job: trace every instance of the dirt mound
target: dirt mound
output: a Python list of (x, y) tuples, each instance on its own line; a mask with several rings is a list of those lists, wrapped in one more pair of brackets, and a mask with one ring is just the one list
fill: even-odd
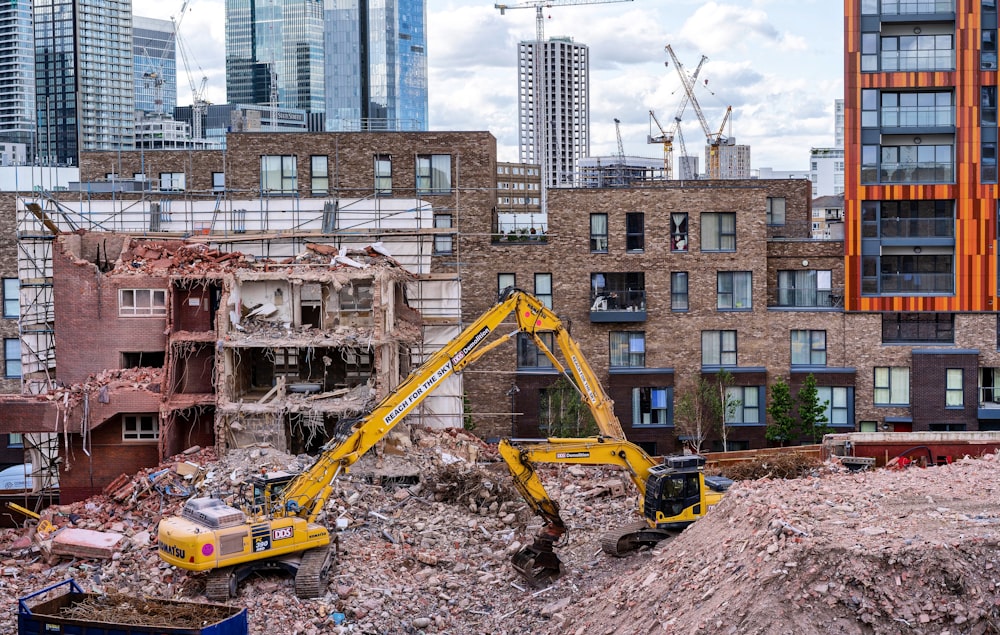
[(1000, 529), (1000, 465), (994, 455), (929, 469), (829, 474), (790, 481), (748, 481), (735, 485), (720, 505), (670, 543), (660, 545), (647, 563), (625, 578), (564, 608), (544, 633), (729, 633), (750, 634), (847, 633), (1000, 633), (1000, 589), (998, 585)]

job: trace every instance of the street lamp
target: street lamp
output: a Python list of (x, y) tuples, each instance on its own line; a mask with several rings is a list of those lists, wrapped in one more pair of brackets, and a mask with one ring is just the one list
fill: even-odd
[(515, 384), (517, 383), (513, 381), (511, 387), (505, 394), (510, 397), (511, 419), (511, 437), (516, 437), (515, 408), (515, 397), (520, 391), (519, 387)]

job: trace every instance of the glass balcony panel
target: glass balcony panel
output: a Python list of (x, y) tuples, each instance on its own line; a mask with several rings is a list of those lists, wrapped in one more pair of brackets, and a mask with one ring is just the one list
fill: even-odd
[(892, 15), (914, 15), (944, 13), (955, 13), (955, 5), (954, 0), (882, 0), (881, 7), (881, 14), (885, 16)]
[[(948, 162), (928, 161), (930, 162), (896, 163), (882, 162), (880, 169), (880, 177), (878, 182), (883, 183), (950, 183), (954, 181), (954, 167), (953, 162)], [(874, 182), (865, 180), (865, 174), (863, 169), (862, 178), (864, 182)]]
[(948, 238), (953, 238), (955, 225), (953, 219), (917, 218), (883, 218), (880, 222), (880, 229), (882, 238), (919, 238), (923, 237)]
[(950, 273), (896, 273), (894, 274), (880, 274), (881, 294), (902, 293), (954, 293), (954, 274)]

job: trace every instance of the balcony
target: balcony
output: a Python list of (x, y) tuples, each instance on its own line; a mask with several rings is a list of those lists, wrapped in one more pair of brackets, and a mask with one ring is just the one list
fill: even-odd
[(881, 5), (881, 14), (883, 17), (888, 16), (914, 16), (955, 13), (955, 4), (954, 0), (882, 0)]
[(647, 319), (645, 290), (604, 288), (600, 293), (591, 293), (591, 301), (590, 314), (591, 322), (643, 322)]
[(881, 218), (879, 224), (880, 235), (882, 239), (939, 238), (953, 239), (955, 234), (955, 222), (953, 218)]
[(938, 71), (950, 71), (955, 69), (955, 50), (932, 49), (930, 50), (917, 50), (885, 51), (881, 52), (881, 71), (886, 72)]
[(772, 308), (776, 307), (786, 309), (838, 309), (843, 307), (843, 288), (830, 289), (808, 288), (799, 288), (783, 286), (777, 288), (776, 304), (772, 305)]
[(880, 111), (880, 118), (883, 129), (910, 128), (953, 128), (955, 124), (954, 117), (954, 108), (950, 105), (946, 106), (921, 107), (917, 106), (883, 107)]
[(862, 182), (867, 183), (897, 183), (901, 184), (922, 183), (954, 183), (954, 162), (928, 161), (924, 162), (891, 163), (883, 162), (878, 170), (878, 181), (867, 180), (874, 175), (875, 169), (863, 167), (862, 172)]
[(880, 292), (884, 294), (903, 293), (926, 294), (931, 293), (950, 294), (954, 293), (954, 273), (884, 273), (879, 276), (880, 282)]

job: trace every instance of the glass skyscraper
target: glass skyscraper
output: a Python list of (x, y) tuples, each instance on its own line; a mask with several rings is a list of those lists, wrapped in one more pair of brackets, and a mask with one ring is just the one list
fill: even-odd
[(35, 101), (34, 40), (32, 16), (32, 5), (30, 0), (14, 0), (0, 3), (0, 87), (0, 141), (25, 144), (30, 158), (35, 130)]
[(328, 130), (428, 130), (428, 114), (426, 31), (426, 8), (424, 0), (328, 0), (325, 18), (327, 59), (326, 77), (326, 126)]
[(35, 40), (36, 102), (38, 129), (38, 156), (41, 161), (78, 164), (78, 152), (85, 150), (134, 149), (134, 124), (132, 14), (130, 0), (35, 0)]
[(226, 0), (226, 82), (228, 103), (270, 104), (273, 90), (277, 107), (302, 109), (311, 112), (322, 112), (324, 108), (323, 6), (322, 0)]
[(135, 110), (149, 113), (171, 115), (176, 107), (177, 93), (176, 60), (176, 42), (172, 21), (133, 16), (133, 33)]

